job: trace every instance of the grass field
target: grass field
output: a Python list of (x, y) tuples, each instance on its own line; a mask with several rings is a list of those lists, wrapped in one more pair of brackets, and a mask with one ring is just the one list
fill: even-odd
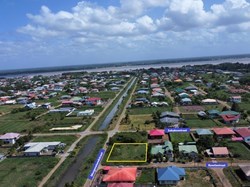
[(189, 133), (170, 133), (170, 138), (171, 142), (176, 143), (182, 143), (186, 141), (190, 142), (194, 141), (193, 140)]
[(233, 154), (237, 154), (240, 156), (236, 159), (245, 160), (250, 160), (250, 151), (243, 143), (239, 142), (228, 142), (228, 147), (229, 151), (233, 153)]
[[(114, 98), (118, 92), (110, 91), (101, 91), (103, 92), (93, 93), (88, 93), (87, 95), (91, 97), (99, 97), (105, 100)], [(123, 88), (122, 86), (121, 89)]]
[(250, 102), (242, 102), (244, 103), (239, 103), (239, 105), (240, 109), (245, 110), (250, 110)]
[(162, 112), (167, 111), (171, 111), (171, 107), (138, 107), (136, 108), (128, 108), (127, 110), (128, 114), (133, 115), (137, 115), (150, 114), (150, 115), (154, 112), (158, 112), (156, 111)]
[(187, 121), (186, 119), (187, 126), (191, 128), (207, 128), (207, 127), (209, 128), (218, 126), (215, 122), (209, 119), (204, 120), (198, 119), (188, 119)]
[(152, 122), (148, 124), (145, 124), (145, 121), (152, 121), (152, 116), (150, 115), (130, 115), (129, 118), (130, 118), (130, 122), (129, 124), (125, 123), (121, 123), (119, 127), (119, 130), (123, 131), (130, 130), (137, 130), (135, 129), (144, 130), (150, 130), (154, 128), (155, 128), (155, 123)]
[(208, 176), (206, 171), (204, 170), (196, 170), (190, 171), (192, 170), (186, 170), (186, 180), (184, 180), (178, 183), (177, 187), (202, 187), (213, 187), (213, 186), (210, 181), (210, 176)]
[(12, 110), (16, 108), (20, 108), (24, 106), (22, 105), (1, 105), (0, 108), (0, 114), (11, 112)]
[(41, 181), (43, 177), (47, 175), (47, 174), (56, 164), (59, 160), (57, 158), (53, 157), (37, 157), (35, 158), (8, 158), (1, 162), (0, 163), (0, 180), (1, 186), (6, 186), (10, 187), (12, 186), (27, 187), (31, 187), (38, 186), (39, 181)]
[(150, 169), (144, 168), (143, 168), (141, 172), (141, 175), (138, 177), (137, 178), (135, 183), (138, 184), (155, 184), (156, 179), (155, 177), (156, 173), (155, 169), (149, 168)]
[(107, 162), (146, 162), (147, 158), (147, 143), (140, 143), (142, 144), (135, 143), (129, 144), (131, 143), (115, 143), (111, 149), (111, 150), (107, 159)]

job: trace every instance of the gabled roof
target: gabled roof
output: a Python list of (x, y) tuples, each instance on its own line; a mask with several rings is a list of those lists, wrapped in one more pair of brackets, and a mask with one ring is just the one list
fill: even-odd
[(250, 164), (240, 164), (239, 166), (246, 176), (249, 177), (250, 175)]
[(221, 115), (237, 115), (241, 114), (235, 111), (227, 110), (229, 111), (224, 111), (219, 114)]
[(103, 181), (106, 182), (134, 182), (136, 180), (136, 176), (137, 168), (135, 167), (128, 167), (126, 168), (110, 168), (107, 174), (104, 176)]
[(179, 152), (190, 153), (194, 152), (197, 153), (198, 153), (198, 151), (196, 145), (179, 145)]
[(164, 134), (164, 130), (158, 129), (152, 129), (151, 131), (150, 129), (149, 135), (152, 136), (164, 136), (165, 132)]
[(235, 133), (233, 130), (227, 127), (222, 127), (224, 128), (213, 128), (212, 130), (214, 131), (216, 135), (234, 135)]
[(157, 168), (157, 175), (158, 181), (178, 181), (180, 180), (180, 176), (184, 176), (185, 174), (185, 170), (182, 168), (181, 168), (174, 166), (168, 166), (170, 167), (162, 168)]
[(250, 129), (248, 128), (240, 128), (235, 130), (241, 137), (246, 138), (244, 137), (249, 137), (250, 135)]
[(208, 129), (197, 129), (196, 132), (198, 135), (211, 135), (214, 133)]
[(1, 140), (6, 139), (12, 139), (17, 138), (21, 135), (18, 133), (7, 133), (5, 134), (0, 136), (0, 139), (3, 139)]
[(229, 153), (228, 149), (226, 148), (228, 147), (212, 147), (213, 154), (216, 155), (228, 155)]
[(132, 183), (109, 183), (107, 187), (132, 187), (135, 185)]
[(219, 116), (220, 113), (221, 112), (215, 109), (211, 109), (213, 110), (208, 110), (207, 113), (211, 115), (212, 114), (218, 114)]

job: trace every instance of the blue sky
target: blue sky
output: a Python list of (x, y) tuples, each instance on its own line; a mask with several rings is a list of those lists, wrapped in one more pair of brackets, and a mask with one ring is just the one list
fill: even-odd
[(250, 2), (246, 0), (211, 0), (207, 1), (197, 0), (95, 0), (88, 1), (67, 0), (0, 0), (0, 55), (1, 69), (11, 69), (53, 66), (118, 62), (142, 60), (174, 58), (200, 56), (249, 53), (250, 35)]

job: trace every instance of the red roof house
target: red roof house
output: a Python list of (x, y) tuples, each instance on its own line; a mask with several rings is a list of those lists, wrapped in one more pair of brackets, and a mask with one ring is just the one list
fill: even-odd
[(133, 187), (134, 186), (133, 183), (109, 183), (107, 187)]
[(150, 129), (149, 135), (150, 137), (161, 136), (161, 137), (164, 136), (165, 132), (164, 134), (164, 130), (158, 129), (152, 129), (151, 131)]
[(228, 147), (212, 147), (212, 149), (214, 156), (228, 156), (229, 152), (227, 148)]
[(243, 138), (245, 142), (250, 143), (250, 129), (248, 128), (240, 128), (234, 131)]
[(220, 136), (227, 135), (234, 135), (235, 133), (233, 130), (227, 127), (222, 127), (224, 128), (214, 128), (212, 129), (216, 135)]
[(110, 168), (107, 174), (105, 175), (104, 176), (103, 181), (106, 182), (135, 182), (136, 178), (137, 168), (135, 167), (125, 167), (123, 168)]

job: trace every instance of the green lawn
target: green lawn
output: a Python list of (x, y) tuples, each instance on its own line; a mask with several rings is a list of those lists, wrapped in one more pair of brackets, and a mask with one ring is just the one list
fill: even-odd
[(156, 173), (155, 168), (143, 168), (140, 176), (138, 177), (137, 178), (135, 183), (138, 184), (155, 184), (156, 177), (155, 179), (155, 177)]
[(171, 142), (176, 143), (182, 143), (186, 141), (190, 142), (194, 141), (193, 140), (189, 133), (170, 133), (170, 138)]
[[(119, 93), (119, 91), (117, 92), (111, 91), (101, 91), (103, 92), (93, 93), (88, 93), (87, 95), (91, 97), (99, 97), (105, 100), (111, 99), (115, 97), (117, 93)], [(122, 86), (121, 89), (123, 88)]]
[(215, 122), (209, 119), (204, 120), (198, 119), (188, 119), (187, 121), (186, 119), (187, 126), (191, 128), (209, 128), (218, 126)]
[(171, 107), (137, 107), (135, 108), (128, 108), (127, 110), (128, 114), (133, 115), (151, 114), (154, 112), (160, 111), (159, 112), (171, 111)]
[(239, 103), (239, 105), (240, 109), (245, 110), (250, 110), (250, 102), (241, 102), (243, 103)]
[(228, 147), (229, 151), (233, 153), (233, 154), (237, 154), (240, 156), (236, 159), (245, 160), (250, 160), (250, 151), (243, 143), (239, 142), (228, 142)]
[(146, 161), (147, 149), (147, 144), (128, 144), (124, 143), (126, 144), (114, 144), (112, 150), (111, 148), (111, 153), (109, 153), (109, 158), (108, 156), (107, 162), (144, 162)]
[(19, 108), (23, 107), (23, 105), (1, 105), (0, 108), (0, 114), (7, 113), (12, 111), (12, 109)]
[(124, 121), (122, 121), (119, 127), (119, 130), (123, 131), (130, 130), (137, 130), (135, 129), (144, 130), (150, 130), (154, 128), (155, 128), (155, 123), (151, 122), (149, 124), (145, 124), (145, 121), (151, 121), (153, 120), (151, 115), (129, 115), (130, 123), (124, 123)]
[(1, 162), (0, 163), (0, 180), (1, 186), (16, 187), (14, 186), (23, 187), (31, 187), (38, 186), (38, 183), (42, 180), (44, 176), (46, 176), (51, 169), (56, 165), (59, 160), (57, 158), (53, 157), (38, 157), (34, 158), (8, 158)]

